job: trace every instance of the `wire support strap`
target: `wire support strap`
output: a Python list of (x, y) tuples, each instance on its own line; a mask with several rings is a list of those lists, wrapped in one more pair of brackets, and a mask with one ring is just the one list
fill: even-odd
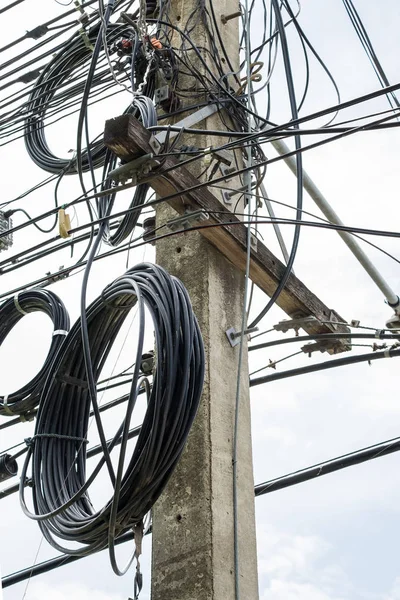
[(20, 292), (18, 292), (13, 296), (14, 304), (17, 309), (22, 315), (26, 315), (28, 314), (21, 306), (19, 302), (19, 298)]
[(40, 433), (35, 435), (24, 440), (27, 446), (31, 447), (37, 439), (47, 438), (51, 439), (55, 439), (69, 441), (77, 442), (82, 444), (86, 444), (89, 442), (88, 439), (74, 436), (63, 435), (55, 433)]

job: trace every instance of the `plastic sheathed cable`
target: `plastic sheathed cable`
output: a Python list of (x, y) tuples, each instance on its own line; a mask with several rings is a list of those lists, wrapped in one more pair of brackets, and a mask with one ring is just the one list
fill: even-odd
[(40, 394), (57, 354), (63, 343), (70, 324), (68, 313), (63, 303), (57, 295), (49, 290), (33, 289), (21, 292), (0, 305), (0, 347), (15, 325), (28, 313), (41, 312), (47, 314), (54, 324), (54, 331), (49, 351), (44, 364), (38, 374), (28, 383), (20, 389), (5, 396), (0, 397), (0, 415), (5, 416), (22, 415), (36, 408), (39, 402)]
[[(109, 546), (112, 568), (118, 575), (123, 572), (117, 566), (114, 551), (115, 540), (142, 520), (159, 496), (180, 457), (199, 404), (204, 376), (204, 348), (197, 321), (193, 313), (188, 295), (182, 283), (157, 265), (139, 264), (114, 281), (86, 310), (86, 315), (93, 373), (97, 382), (114, 341), (131, 308), (137, 305), (139, 325), (135, 364), (125, 418), (107, 449), (119, 453), (116, 463), (113, 495), (103, 508), (96, 510), (89, 499), (88, 490), (105, 462), (104, 455), (87, 479), (86, 472), (86, 443), (91, 405), (82, 346), (81, 320), (75, 323), (57, 357), (52, 374), (46, 381), (37, 417), (36, 430), (20, 477), (24, 482), (31, 460), (32, 466), (34, 513), (26, 507), (23, 485), (19, 490), (24, 513), (38, 521), (44, 537), (56, 549), (68, 554), (85, 555)], [(151, 315), (155, 333), (155, 369), (145, 417), (134, 450), (128, 455), (127, 443), (131, 419), (143, 378), (139, 370), (143, 348), (146, 320), (145, 307)], [(59, 540), (79, 543), (80, 547), (66, 547)]]
[[(73, 77), (75, 71), (82, 68), (85, 64), (90, 62), (92, 55), (91, 45), (95, 43), (98, 38), (101, 24), (97, 24), (88, 31), (86, 38), (79, 33), (74, 34), (61, 50), (52, 59), (42, 72), (36, 82), (27, 102), (27, 116), (25, 124), (25, 144), (30, 157), (40, 168), (51, 173), (73, 174), (77, 172), (76, 158), (61, 158), (53, 154), (48, 145), (45, 134), (45, 126), (46, 114), (58, 94), (60, 99), (64, 101), (73, 97), (80, 98), (84, 91), (86, 80), (84, 79), (60, 93), (60, 88)], [(126, 25), (109, 23), (107, 29), (107, 42), (110, 47), (119, 37), (132, 36), (132, 29)], [(93, 168), (103, 166), (106, 150), (103, 141), (99, 140), (92, 145), (90, 151)], [(90, 171), (90, 161), (87, 150), (83, 150), (81, 160), (82, 171)], [(101, 85), (105, 74), (101, 74), (93, 78), (92, 86)]]

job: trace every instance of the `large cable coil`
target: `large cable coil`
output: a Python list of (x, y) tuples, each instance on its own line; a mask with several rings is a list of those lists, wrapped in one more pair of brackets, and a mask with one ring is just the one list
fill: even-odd
[[(108, 286), (86, 311), (93, 375), (97, 381), (115, 339), (131, 308), (137, 307), (139, 326), (134, 372), (125, 417), (110, 444), (103, 446), (104, 454), (87, 479), (86, 472), (86, 443), (89, 431), (90, 396), (82, 346), (82, 332), (80, 320), (73, 326), (55, 362), (52, 376), (47, 379), (40, 404), (35, 431), (21, 475), (21, 482), (25, 480), (32, 460), (32, 489), (34, 513), (26, 507), (23, 484), (20, 489), (21, 504), (25, 514), (37, 521), (46, 540), (58, 550), (68, 554), (85, 555), (108, 546), (113, 570), (122, 575), (115, 561), (114, 540), (142, 521), (162, 491), (182, 452), (200, 400), (204, 375), (204, 349), (200, 331), (187, 293), (182, 283), (160, 267), (145, 263), (132, 268)], [(102, 509), (96, 511), (87, 491), (106, 462), (111, 466), (110, 478), (114, 489), (112, 497)], [(151, 391), (148, 381), (140, 372), (145, 330), (145, 308), (149, 311), (153, 321), (155, 342), (155, 356)], [(146, 386), (148, 393), (147, 409), (136, 445), (131, 455), (127, 456), (127, 442), (131, 418), (141, 385)], [(119, 451), (116, 471), (112, 467), (109, 454), (117, 446)], [(79, 543), (81, 547), (65, 547), (59, 540)]]
[(54, 328), (50, 347), (45, 361), (39, 373), (28, 383), (20, 389), (0, 398), (0, 415), (5, 416), (25, 415), (38, 406), (41, 391), (59, 350), (63, 343), (68, 332), (70, 324), (68, 313), (63, 303), (57, 295), (49, 290), (39, 289), (33, 289), (21, 292), (0, 305), (0, 346), (15, 325), (27, 314), (35, 312), (43, 312), (52, 320)]
[[(92, 55), (92, 48), (95, 43), (100, 31), (99, 23), (86, 32), (77, 32), (54, 57), (44, 69), (37, 80), (27, 103), (27, 117), (25, 123), (25, 144), (30, 157), (40, 168), (51, 173), (60, 174), (71, 174), (76, 173), (76, 161), (73, 157), (63, 158), (56, 156), (49, 147), (45, 136), (46, 115), (50, 107), (69, 102), (73, 99), (81, 99), (85, 85), (85, 68), (90, 62)], [(102, 138), (90, 145), (90, 157), (86, 148), (82, 153), (82, 171), (88, 171), (91, 167), (96, 168), (103, 165), (106, 151)], [(105, 38), (108, 48), (113, 47), (121, 38), (131, 40), (131, 45), (135, 47), (136, 34), (130, 26), (118, 23), (114, 24), (108, 23)], [(113, 81), (109, 67), (106, 66), (96, 72), (91, 83), (91, 90)], [(133, 65), (127, 73), (120, 75), (121, 82), (125, 80), (129, 83), (132, 76)], [(74, 81), (73, 85), (68, 85), (69, 80)], [(132, 53), (132, 65), (135, 58)]]

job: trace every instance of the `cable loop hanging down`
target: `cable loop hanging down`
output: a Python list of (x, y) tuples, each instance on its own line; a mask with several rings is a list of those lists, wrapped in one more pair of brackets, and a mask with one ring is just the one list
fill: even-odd
[[(28, 100), (27, 105), (24, 137), (27, 150), (30, 157), (39, 167), (51, 173), (77, 174), (77, 163), (76, 158), (61, 158), (53, 154), (47, 143), (45, 132), (46, 116), (51, 107), (60, 103), (69, 101), (73, 98), (79, 99), (83, 93), (85, 82), (80, 73), (83, 67), (91, 61), (92, 53), (87, 41), (91, 44), (95, 43), (102, 25), (98, 23), (89, 30), (84, 41), (79, 31), (74, 34), (61, 50), (56, 54), (44, 69), (38, 78)], [(84, 172), (89, 171), (92, 163), (93, 169), (103, 166), (106, 153), (106, 149), (101, 138), (90, 145), (90, 157), (86, 148), (82, 153), (82, 168)], [(107, 27), (106, 40), (109, 47), (116, 43), (122, 36), (131, 37), (133, 33), (132, 27), (122, 24), (109, 23)], [(107, 72), (99, 72), (93, 79), (92, 88), (96, 88), (102, 85), (107, 76)], [(70, 79), (74, 77), (78, 79), (74, 86), (64, 90), (63, 88)]]
[[(108, 220), (104, 228), (103, 238), (106, 243), (111, 246), (117, 246), (129, 237), (134, 229), (140, 216), (140, 210), (127, 213), (121, 220), (116, 230), (112, 234)], [(156, 125), (157, 121), (157, 114), (153, 101), (145, 95), (138, 95), (133, 97), (132, 102), (124, 114), (132, 114), (141, 121), (144, 127), (148, 128)], [(117, 156), (107, 149), (104, 161), (104, 165), (100, 190), (103, 191), (110, 188), (112, 184), (108, 175), (116, 166), (118, 162)], [(98, 198), (97, 206), (99, 218), (104, 218), (111, 215), (116, 196), (116, 192)], [(149, 190), (149, 184), (139, 184), (135, 189), (129, 208), (129, 209), (140, 206), (144, 204)]]
[[(156, 265), (144, 263), (132, 268), (112, 283), (86, 310), (93, 374), (97, 382), (115, 339), (128, 314), (127, 305), (137, 306), (139, 325), (134, 371), (124, 419), (106, 449), (109, 454), (119, 444), (118, 457), (110, 477), (113, 487), (112, 496), (103, 508), (96, 510), (89, 497), (89, 489), (106, 461), (104, 454), (88, 478), (86, 472), (86, 444), (71, 443), (71, 439), (88, 439), (90, 400), (82, 346), (81, 320), (76, 322), (65, 340), (44, 386), (34, 434), (35, 443), (29, 447), (20, 482), (25, 481), (30, 463), (32, 467), (34, 513), (27, 508), (23, 483), (20, 488), (20, 498), (24, 513), (37, 521), (46, 540), (55, 548), (64, 553), (83, 556), (108, 546), (113, 570), (121, 576), (128, 567), (120, 571), (115, 556), (115, 540), (141, 522), (163, 490), (183, 450), (200, 401), (204, 375), (204, 351), (202, 337), (186, 290), (181, 282)], [(140, 369), (146, 322), (146, 308), (154, 324), (155, 351), (153, 381), (141, 430), (133, 452), (127, 447), (130, 424), (143, 379)], [(66, 547), (60, 540), (78, 543), (80, 547)], [(128, 566), (136, 556), (134, 552)]]
[[(20, 292), (0, 305), (0, 347), (13, 328), (27, 313), (42, 312), (48, 315), (53, 322), (54, 330), (49, 351), (43, 366), (37, 375), (28, 383), (20, 389), (7, 395), (0, 397), (0, 416), (11, 416), (22, 415), (35, 409), (39, 402), (40, 394), (52, 367), (54, 361), (64, 341), (70, 325), (68, 313), (63, 303), (57, 295), (49, 290), (36, 289)], [(64, 335), (54, 335), (54, 333), (62, 331)]]

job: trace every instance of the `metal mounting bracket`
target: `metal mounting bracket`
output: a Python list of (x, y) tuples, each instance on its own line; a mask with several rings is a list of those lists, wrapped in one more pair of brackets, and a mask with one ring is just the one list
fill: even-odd
[(172, 231), (178, 231), (176, 230), (186, 229), (190, 227), (194, 224), (199, 223), (203, 221), (209, 220), (209, 215), (205, 210), (199, 209), (200, 210), (192, 211), (188, 210), (182, 215), (176, 218), (170, 220), (166, 222), (166, 226)]
[(243, 332), (243, 335), (248, 335), (255, 332), (259, 330), (259, 328), (258, 327), (254, 327), (246, 329), (242, 332), (242, 331), (237, 332), (234, 327), (231, 327), (225, 332), (231, 346), (233, 347), (237, 346), (240, 342), (240, 339)]
[[(218, 111), (218, 106), (214, 103), (204, 107), (189, 115), (183, 119), (175, 123), (175, 127), (189, 128), (207, 118), (211, 116)], [(166, 139), (168, 131), (162, 131), (157, 133), (155, 137), (160, 144), (164, 143)], [(169, 139), (173, 139), (177, 136), (179, 132), (175, 131), (169, 131)]]
[(307, 316), (305, 317), (301, 317), (292, 319), (282, 320), (277, 324), (272, 327), (277, 331), (281, 331), (285, 333), (291, 329), (295, 330), (297, 335), (299, 329), (304, 325), (312, 323), (319, 323), (319, 321), (316, 317), (312, 316)]
[(155, 159), (153, 154), (149, 153), (139, 157), (127, 163), (120, 166), (109, 173), (107, 176), (117, 183), (125, 183), (128, 179), (132, 179), (133, 182), (137, 182), (137, 180), (148, 175), (152, 168), (159, 165), (159, 161)]

